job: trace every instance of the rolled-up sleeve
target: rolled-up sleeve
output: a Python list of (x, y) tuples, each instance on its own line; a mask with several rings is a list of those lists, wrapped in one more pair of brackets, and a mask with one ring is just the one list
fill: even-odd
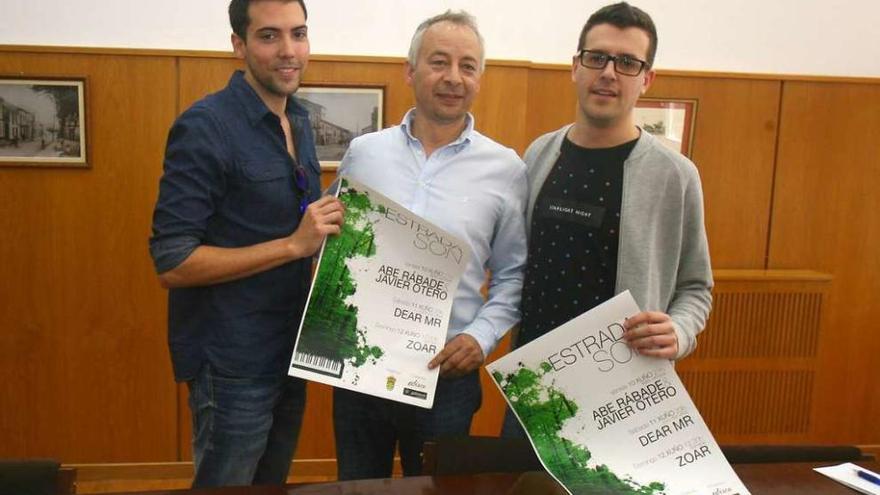
[(208, 223), (225, 188), (225, 170), (228, 165), (223, 157), (229, 155), (224, 148), (224, 131), (213, 116), (206, 110), (194, 107), (179, 117), (169, 132), (158, 198), (153, 215), (152, 234), (149, 240), (150, 253), (157, 273), (161, 274), (178, 266), (204, 241)]

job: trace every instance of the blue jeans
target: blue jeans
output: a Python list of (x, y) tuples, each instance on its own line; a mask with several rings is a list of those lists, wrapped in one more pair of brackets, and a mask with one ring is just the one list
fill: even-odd
[(297, 442), (304, 411), (306, 388), (303, 380), (285, 376), (273, 376), (250, 378), (218, 376), (210, 365), (204, 364), (197, 377), (187, 382), (190, 394), (189, 404), (192, 415), (195, 476), (192, 487), (236, 486), (258, 484), (282, 484), (286, 481)]
[(404, 476), (422, 475), (422, 461), (421, 457), (424, 441), (440, 436), (461, 436), (469, 433), (473, 415), (480, 407), (482, 398), (479, 374), (475, 372), (456, 379), (439, 379), (432, 409), (426, 409), (335, 387), (333, 413), (338, 465), (338, 480), (384, 478), (391, 477), (395, 444), (399, 449)]

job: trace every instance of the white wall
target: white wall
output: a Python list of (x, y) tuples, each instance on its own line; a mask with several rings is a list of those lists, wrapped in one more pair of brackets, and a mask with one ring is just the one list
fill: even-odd
[[(654, 17), (660, 35), (657, 68), (674, 69), (760, 73), (880, 77), (880, 0), (632, 0)], [(307, 0), (312, 51), (317, 54), (404, 56), (412, 32), (420, 21), (447, 8), (463, 8), (477, 16), (487, 43), (488, 58), (567, 64), (574, 51), (580, 27), (591, 12), (613, 0), (378, 0)], [(0, 0), (0, 44), (51, 45), (216, 50), (229, 50), (229, 31), (225, 0)]]

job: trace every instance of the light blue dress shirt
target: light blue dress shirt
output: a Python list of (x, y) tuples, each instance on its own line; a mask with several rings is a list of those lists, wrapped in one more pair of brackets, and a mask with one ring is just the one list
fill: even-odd
[[(342, 161), (339, 172), (374, 189), (429, 221), (465, 240), (473, 253), (454, 298), (447, 341), (463, 332), (475, 337), (487, 357), (502, 337), (520, 318), (519, 307), (525, 262), (527, 254), (524, 211), (528, 196), (526, 166), (514, 151), (495, 142), (476, 131), (472, 115), (468, 114), (466, 128), (456, 140), (426, 156), (422, 144), (411, 133), (414, 108), (405, 115), (400, 125), (356, 138), (351, 143)], [(488, 268), (491, 274), (487, 302), (480, 292)]]

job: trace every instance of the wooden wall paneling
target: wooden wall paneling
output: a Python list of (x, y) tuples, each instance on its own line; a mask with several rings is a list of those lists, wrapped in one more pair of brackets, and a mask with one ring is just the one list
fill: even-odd
[(876, 297), (880, 290), (880, 258), (877, 254), (880, 237), (880, 162), (880, 83), (790, 82), (786, 81), (783, 91), (777, 171), (768, 266), (775, 268), (807, 266), (833, 274), (834, 282), (828, 298), (826, 317), (828, 329), (821, 342), (815, 418), (817, 439), (827, 442), (880, 444), (880, 391), (877, 358), (880, 353), (880, 332), (875, 321), (880, 305)]
[(713, 268), (766, 268), (766, 258), (780, 92), (780, 81), (666, 76), (660, 73), (646, 96), (650, 97), (698, 99), (698, 106), (696, 114), (692, 159), (699, 169), (704, 192), (706, 225)]
[(573, 82), (572, 82), (570, 69), (562, 66), (534, 67), (529, 70), (527, 94), (526, 131), (526, 147), (535, 139), (541, 135), (559, 128), (574, 121), (577, 104), (577, 99)]
[(528, 144), (526, 134), (527, 118), (527, 90), (529, 83), (529, 72), (526, 67), (504, 66), (489, 64), (481, 80), (481, 88), (472, 108), (475, 120), (476, 130), (507, 147), (513, 148), (518, 154), (522, 154)]
[[(0, 274), (0, 373), (6, 378), (0, 386), (0, 457), (54, 456), (67, 463), (170, 461), (189, 459), (190, 428), (185, 389), (173, 384), (166, 343), (166, 293), (158, 287), (146, 248), (167, 132), (175, 115), (206, 94), (221, 89), (240, 62), (230, 55), (1, 47), (0, 73), (87, 75), (91, 170), (0, 168)], [(705, 333), (694, 359), (681, 362), (682, 371), (694, 373), (697, 389), (716, 390), (715, 379), (732, 381), (731, 392), (764, 385), (766, 394), (754, 401), (758, 407), (791, 390), (810, 400), (809, 441), (880, 444), (880, 397), (873, 359), (880, 351), (880, 334), (871, 324), (880, 262), (874, 253), (880, 231), (872, 213), (880, 207), (878, 162), (880, 137), (880, 84), (872, 82), (746, 77), (675, 73), (658, 79), (648, 96), (699, 99), (693, 156), (703, 178), (713, 265), (717, 268), (812, 268), (833, 274), (835, 282), (823, 303), (826, 331), (815, 340), (815, 300), (776, 294), (756, 299), (733, 294), (720, 297), (714, 321), (740, 315), (754, 338), (762, 320), (783, 329), (777, 336), (760, 335), (758, 347), (774, 349), (775, 355), (761, 355)], [(567, 67), (490, 63), (474, 108), (478, 130), (521, 153), (533, 138), (573, 120), (576, 101)], [(413, 103), (402, 60), (316, 56), (306, 75), (306, 82), (385, 85), (385, 126), (396, 125)], [(333, 458), (330, 388), (312, 384), (298, 459)], [(780, 417), (755, 425), (748, 438), (792, 441), (803, 439), (803, 416)], [(504, 402), (484, 375), (484, 404), (471, 429), (474, 434), (496, 434)], [(720, 439), (730, 439), (745, 426), (726, 415)], [(743, 374), (756, 368), (767, 373), (754, 379)], [(756, 306), (765, 309), (740, 314), (738, 308)], [(730, 366), (717, 368), (722, 354)], [(506, 351), (505, 341), (493, 357)]]
[(230, 55), (229, 57), (183, 57), (177, 58), (178, 70), (178, 91), (177, 114), (181, 113), (198, 100), (211, 93), (217, 92), (225, 87), (234, 71), (243, 67), (242, 62)]
[(0, 274), (0, 412), (0, 457), (54, 457), (66, 462), (107, 462), (171, 460), (176, 458), (175, 392), (166, 350), (164, 298), (155, 280), (147, 248), (152, 206), (155, 199), (165, 133), (174, 115), (175, 77), (173, 61), (165, 57), (81, 54), (5, 53), (0, 58), (0, 74), (87, 76), (86, 98), (91, 169), (0, 167)]
[(698, 348), (691, 356), (677, 363), (676, 368), (709, 427), (720, 443), (808, 443), (816, 439), (812, 428), (817, 376), (821, 371), (817, 366), (820, 341), (823, 329), (821, 316), (831, 279), (830, 275), (800, 270), (715, 270), (714, 308), (705, 331), (700, 335)]

